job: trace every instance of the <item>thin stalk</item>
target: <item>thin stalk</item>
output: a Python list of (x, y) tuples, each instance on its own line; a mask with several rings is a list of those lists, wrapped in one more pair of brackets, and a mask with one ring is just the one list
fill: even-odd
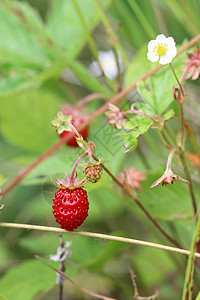
[[(4, 222), (0, 222), (0, 227), (9, 228), (16, 228), (21, 229), (34, 230), (50, 232), (56, 232), (65, 233), (69, 234), (76, 235), (86, 236), (99, 239), (109, 240), (133, 244), (150, 247), (164, 250), (178, 253), (183, 254), (189, 256), (191, 251), (187, 250), (178, 248), (164, 245), (135, 239), (122, 237), (118, 236), (114, 236), (106, 234), (97, 233), (80, 231), (69, 231), (59, 228), (55, 227), (43, 226), (26, 224), (10, 223)], [(200, 253), (195, 253), (195, 257), (196, 257), (200, 258)]]
[(63, 284), (59, 284), (59, 300), (63, 300)]
[[(192, 204), (195, 218), (197, 214), (197, 207), (193, 184), (188, 166), (186, 161), (184, 149), (185, 147), (184, 135), (185, 131), (185, 125), (183, 109), (183, 104), (179, 101), (178, 101), (180, 113), (181, 125), (181, 143), (180, 152), (180, 156), (184, 169), (185, 174), (188, 181), (190, 182), (189, 187)], [(170, 65), (170, 66), (175, 77), (178, 83), (183, 97), (185, 96), (182, 86), (182, 85), (179, 81), (177, 76), (171, 64)], [(182, 82), (183, 80), (183, 75), (182, 77)]]
[[(104, 164), (101, 164), (102, 167), (106, 172), (119, 187), (135, 202), (140, 208), (146, 216), (155, 226), (170, 242), (180, 248), (182, 248), (181, 247), (178, 242), (171, 237), (160, 225), (151, 215), (142, 204), (137, 197), (133, 189), (129, 189), (125, 186), (121, 184), (119, 180), (106, 168)], [(93, 157), (97, 162), (98, 160), (98, 159), (94, 154)]]
[(187, 179), (190, 183), (188, 186), (189, 186), (189, 188), (192, 204), (193, 209), (195, 218), (197, 215), (197, 207), (195, 195), (194, 190), (193, 184), (190, 173), (189, 168), (188, 168), (186, 160), (184, 151), (182, 149), (179, 155), (180, 155), (180, 158), (183, 165), (185, 174)]
[(120, 43), (117, 36), (114, 31), (103, 9), (99, 0), (94, 0), (94, 2), (96, 6), (98, 12), (101, 20), (105, 28), (108, 35), (108, 38), (111, 45), (111, 47), (115, 47), (117, 51), (118, 49), (122, 57), (122, 59), (126, 67), (130, 66), (129, 65), (129, 62), (123, 49), (123, 48)]
[(124, 114), (139, 114), (143, 115), (147, 117), (151, 120), (156, 124), (157, 124), (157, 122), (154, 118), (142, 111), (134, 110), (131, 110), (122, 112)]
[(88, 152), (87, 152), (83, 154), (78, 158), (73, 167), (70, 179), (72, 182), (73, 180), (76, 168), (78, 164), (82, 158), (88, 155)]
[[(70, 140), (73, 136), (73, 133), (72, 133), (67, 136), (66, 136), (61, 139), (44, 153), (25, 169), (11, 182), (4, 188), (0, 194), (0, 195), (4, 196), (11, 190), (28, 174), (38, 165), (45, 159), (52, 154), (66, 142)], [(78, 129), (79, 130), (83, 129), (85, 126), (89, 124), (92, 120), (96, 118), (100, 115), (108, 108), (110, 102), (111, 103), (115, 103), (126, 95), (133, 89), (134, 89), (139, 81), (143, 81), (156, 72), (161, 68), (162, 68), (162, 65), (157, 65), (157, 66), (150, 70), (129, 86), (120, 92), (116, 95), (108, 102), (103, 105), (89, 117), (87, 119)], [(178, 54), (182, 53), (184, 51), (200, 40), (200, 34), (199, 34), (183, 46), (178, 50)]]
[(183, 97), (185, 95), (181, 84), (177, 76), (171, 63), (169, 63), (170, 67), (172, 71), (179, 86), (181, 91)]

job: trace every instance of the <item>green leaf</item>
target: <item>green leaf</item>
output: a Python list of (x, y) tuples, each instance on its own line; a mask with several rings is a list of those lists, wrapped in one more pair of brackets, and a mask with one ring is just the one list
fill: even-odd
[[(94, 271), (100, 271), (110, 259), (114, 258), (120, 251), (126, 247), (126, 244), (117, 242), (115, 241), (109, 241), (104, 245), (103, 250), (94, 260), (88, 267), (90, 269)], [(118, 236), (123, 236), (119, 233), (114, 233), (113, 236), (117, 235)]]
[(121, 132), (117, 134), (120, 135), (124, 136), (124, 138), (126, 143), (125, 147), (128, 149), (124, 152), (128, 152), (134, 150), (137, 146), (137, 138), (142, 134), (146, 133), (150, 127), (153, 122), (150, 119), (146, 117), (141, 116), (137, 116), (137, 117), (132, 119), (129, 121), (125, 123), (124, 129), (128, 131), (126, 132)]
[[(144, 81), (140, 81), (137, 86), (137, 89), (144, 102), (148, 103), (154, 110), (156, 114), (161, 115), (173, 101), (173, 97), (172, 92), (173, 85), (177, 85), (176, 81), (171, 70), (168, 66), (164, 66), (160, 71), (155, 74)], [(181, 70), (182, 64), (181, 62), (177, 62), (175, 63), (174, 64), (174, 68), (178, 78), (181, 73), (180, 68)]]
[(170, 110), (166, 112), (166, 113), (162, 115), (162, 119), (165, 121), (171, 119), (174, 115), (175, 113), (173, 109), (170, 109)]
[(194, 255), (197, 249), (198, 244), (200, 237), (200, 215), (198, 215), (198, 219), (196, 225), (195, 232), (194, 232), (190, 250), (190, 254), (188, 259), (186, 271), (185, 276), (184, 287), (183, 289), (182, 300), (192, 300), (193, 288), (193, 279), (195, 263), (195, 255)]
[(0, 289), (3, 294), (9, 299), (16, 300), (20, 300), (24, 299), (28, 300), (32, 300), (34, 296), (41, 292), (46, 292), (50, 290), (55, 284), (56, 273), (51, 271), (44, 265), (40, 261), (34, 260), (29, 260), (9, 270), (6, 274), (0, 281)]
[[(31, 28), (27, 28), (23, 24), (17, 17), (22, 13), (19, 9), (18, 13), (14, 13), (7, 9), (7, 5), (0, 5), (0, 13), (1, 17), (0, 20), (1, 36), (5, 38), (0, 38), (0, 56), (1, 60), (18, 64), (25, 64), (29, 63), (36, 67), (44, 67), (48, 65), (51, 61), (51, 57), (48, 52), (31, 31)], [(23, 19), (23, 11), (21, 16)], [(29, 10), (30, 13), (30, 7)]]
[[(72, 1), (59, 0), (61, 1), (54, 0), (53, 3), (52, 8), (48, 16), (47, 22), (49, 31), (52, 38), (56, 43), (68, 53), (68, 57), (75, 58), (80, 52), (84, 46), (86, 42), (87, 38), (81, 23), (78, 17), (74, 7)], [(89, 30), (92, 31), (99, 22), (99, 16), (96, 10), (94, 2), (90, 0), (77, 0), (77, 3), (81, 12), (85, 22)], [(101, 3), (104, 9), (108, 8), (111, 2), (110, 0), (102, 0)]]
[(200, 292), (199, 292), (195, 300), (200, 300)]
[(65, 94), (59, 83), (55, 81), (45, 83), (40, 89), (26, 91), (14, 97), (0, 98), (0, 104), (1, 108), (0, 113), (2, 134), (13, 144), (21, 148), (37, 153), (44, 151), (54, 144), (58, 139), (55, 129), (51, 126), (51, 122), (57, 113), (58, 106), (65, 98)]
[[(155, 181), (160, 177), (161, 177), (162, 173), (150, 173), (146, 175), (147, 180), (141, 183), (144, 192), (138, 192), (140, 198), (142, 203), (152, 216), (158, 219), (171, 221), (175, 220), (179, 220), (191, 218), (193, 214), (189, 193), (187, 185), (181, 182), (174, 182), (174, 184), (163, 186), (161, 184), (155, 187), (150, 189), (151, 184)], [(198, 193), (198, 189), (195, 189), (195, 193)], [(163, 173), (165, 169), (163, 165)], [(179, 173), (180, 177), (183, 175)]]
[(8, 298), (4, 297), (0, 292), (0, 300), (8, 300)]

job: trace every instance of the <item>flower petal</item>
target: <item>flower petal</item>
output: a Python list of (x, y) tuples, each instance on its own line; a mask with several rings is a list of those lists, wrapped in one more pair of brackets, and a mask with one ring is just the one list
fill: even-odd
[(164, 34), (161, 34), (156, 37), (156, 41), (160, 43), (161, 42), (166, 42), (166, 38), (167, 39)]
[(148, 52), (147, 55), (147, 59), (151, 61), (152, 62), (157, 62), (159, 60), (159, 56), (157, 55), (153, 52)]
[(166, 37), (166, 43), (169, 45), (173, 45), (174, 44), (175, 45), (174, 39), (172, 37), (168, 37), (167, 39)]
[(158, 42), (155, 40), (151, 40), (148, 44), (148, 51), (153, 51), (153, 49), (156, 45), (157, 47)]
[(169, 64), (173, 59), (173, 57), (166, 55), (165, 55), (161, 57), (159, 61), (160, 64), (163, 65)]

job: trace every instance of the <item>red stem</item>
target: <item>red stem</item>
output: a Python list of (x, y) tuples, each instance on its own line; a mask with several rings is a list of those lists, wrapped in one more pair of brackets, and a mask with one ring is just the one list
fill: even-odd
[(78, 158), (73, 167), (70, 179), (72, 185), (73, 181), (73, 180), (76, 168), (81, 159), (87, 155), (88, 155), (88, 152), (84, 153)]
[(158, 122), (152, 117), (144, 112), (136, 110), (131, 110), (127, 111), (122, 112), (124, 111), (121, 112), (124, 114), (132, 114), (130, 113), (140, 114), (145, 116), (152, 120), (155, 124), (156, 123)]
[[(55, 144), (44, 153), (35, 161), (18, 175), (12, 182), (5, 187), (2, 191), (0, 195), (5, 195), (17, 185), (26, 175), (46, 158), (53, 153), (63, 144), (68, 141), (73, 137), (73, 133), (64, 137)], [(123, 90), (115, 96), (108, 102), (103, 105), (89, 117), (87, 119), (78, 129), (79, 132), (81, 130), (94, 119), (102, 113), (107, 109), (109, 104), (117, 102), (120, 99), (129, 93), (132, 89), (136, 87), (136, 86), (139, 81), (143, 81), (153, 74), (161, 68), (162, 68), (162, 65), (158, 65), (152, 69), (142, 76), (137, 80), (129, 86)], [(185, 50), (197, 42), (200, 38), (200, 34), (199, 34), (191, 40), (185, 45), (179, 49), (177, 55)]]

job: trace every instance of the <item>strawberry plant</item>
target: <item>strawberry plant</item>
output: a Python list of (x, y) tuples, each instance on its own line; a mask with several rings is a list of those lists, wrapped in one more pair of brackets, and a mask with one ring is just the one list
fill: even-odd
[(0, 7), (0, 174), (0, 227), (1, 231), (0, 248), (0, 300), (93, 299), (127, 300), (132, 299), (171, 299), (200, 300), (199, 252), (200, 224), (199, 207), (200, 203), (199, 174), (200, 164), (199, 105), (200, 49), (199, 3), (193, 0), (150, 1), (128, 0), (43, 0), (2, 0)]

